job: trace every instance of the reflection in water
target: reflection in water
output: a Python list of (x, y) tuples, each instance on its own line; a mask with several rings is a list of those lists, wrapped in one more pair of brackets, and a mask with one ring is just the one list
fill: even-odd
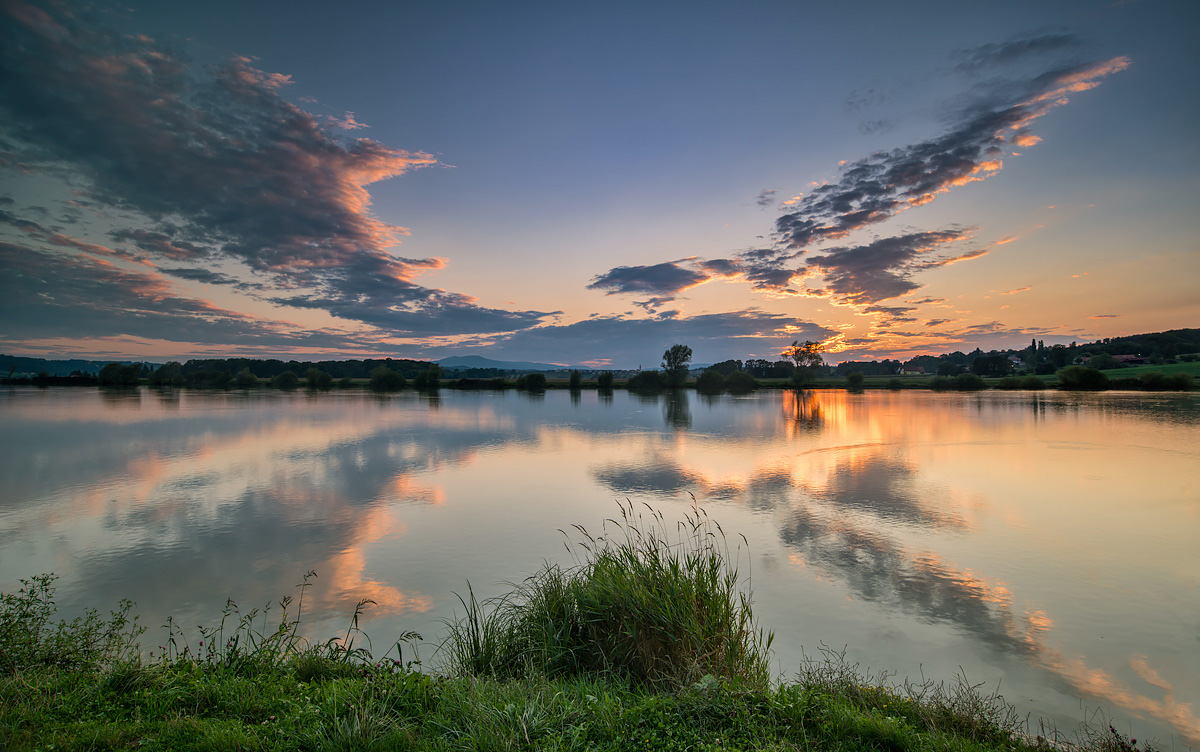
[(664, 417), (667, 424), (677, 429), (686, 429), (692, 426), (692, 417), (689, 405), (689, 391), (682, 389), (674, 389), (664, 394)]
[[(1200, 726), (1188, 701), (1200, 694), (1198, 654), (1200, 565), (1193, 542), (1200, 537), (1200, 413), (1190, 396), (1029, 393), (940, 394), (786, 390), (737, 398), (693, 399), (693, 394), (454, 392), (392, 395), (55, 389), (0, 390), (0, 587), (45, 570), (62, 574), (61, 606), (108, 608), (121, 597), (134, 597), (148, 625), (170, 614), (203, 623), (228, 595), (250, 606), (276, 600), (310, 568), (319, 572), (305, 610), (317, 619), (342, 619), (361, 597), (376, 600), (371, 631), (414, 628), (436, 635), (468, 578), (480, 593), (495, 580), (518, 579), (561, 548), (557, 529), (608, 517), (613, 496), (668, 507), (699, 498), (727, 531), (743, 531), (764, 559), (792, 563), (753, 574), (778, 599), (768, 610), (831, 642), (841, 638), (839, 617), (896, 624), (900, 632), (930, 633), (952, 662), (999, 678), (1046, 713), (1068, 718), (1080, 697), (1141, 718), (1147, 733), (1200, 743)], [(797, 593), (815, 596), (819, 584), (856, 605), (842, 615), (812, 609)], [(871, 646), (887, 660), (888, 645)]]

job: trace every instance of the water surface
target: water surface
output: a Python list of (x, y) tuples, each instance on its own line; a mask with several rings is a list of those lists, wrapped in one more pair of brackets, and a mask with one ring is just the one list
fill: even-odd
[(753, 587), (758, 620), (776, 632), (775, 669), (784, 678), (825, 647), (846, 651), (850, 660), (910, 677), (950, 678), (958, 672), (1064, 730), (1100, 711), (1120, 729), (1179, 749), (1200, 745), (1200, 405), (1193, 396), (1117, 393), (778, 392), (708, 399), (689, 391), (657, 397), (443, 391), (441, 395), (307, 394), (17, 388), (0, 391), (0, 586), (7, 593), (32, 573), (57, 572), (61, 612), (111, 607), (124, 596), (137, 601), (151, 650), (168, 614), (188, 625), (211, 624), (229, 597), (245, 608), (275, 602), (315, 569), (304, 603), (306, 622), (321, 637), (345, 627), (359, 598), (374, 599), (363, 625), (381, 651), (404, 629), (439, 639), (469, 581), (478, 596), (496, 595), (549, 560), (571, 562), (562, 531), (577, 523), (596, 533), (625, 499), (676, 519), (696, 504), (720, 524)]

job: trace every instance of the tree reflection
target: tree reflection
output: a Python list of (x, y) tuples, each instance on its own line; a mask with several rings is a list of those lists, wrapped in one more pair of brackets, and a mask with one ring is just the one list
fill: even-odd
[(683, 389), (673, 389), (664, 396), (664, 415), (667, 425), (677, 429), (686, 429), (692, 426), (692, 417), (689, 404), (688, 391)]

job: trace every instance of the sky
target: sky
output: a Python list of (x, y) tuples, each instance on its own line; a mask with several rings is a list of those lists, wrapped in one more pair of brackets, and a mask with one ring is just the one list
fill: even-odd
[(0, 352), (54, 358), (161, 360), (230, 356), (317, 359), (470, 355), (598, 368), (656, 367), (670, 344), (688, 344), (697, 362), (776, 357), (792, 340), (824, 342), (827, 362), (1061, 343), (1200, 325), (1200, 44), (1200, 5), (1192, 0), (1017, 2), (630, 2), (288, 3), (0, 0)]

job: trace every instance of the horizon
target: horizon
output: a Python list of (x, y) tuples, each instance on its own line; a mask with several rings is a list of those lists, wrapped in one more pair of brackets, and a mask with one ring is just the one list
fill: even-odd
[(1200, 159), (1194, 143), (1200, 56), (1188, 33), (1200, 20), (1195, 3), (1015, 3), (996, 9), (938, 4), (863, 9), (769, 0), (734, 10), (722, 5), (565, 7), (385, 8), (334, 18), (307, 6), (218, 2), (202, 6), (14, 1), (0, 11), (0, 350), (19, 357), (144, 361), (241, 357), (307, 361), (390, 358), (436, 361), (454, 355), (620, 371), (657, 362), (671, 344), (688, 343), (700, 363), (778, 357), (793, 340), (825, 341), (832, 362), (1022, 348), (1033, 338), (1049, 346), (1192, 327), (1200, 321), (1200, 219), (1194, 210)]

